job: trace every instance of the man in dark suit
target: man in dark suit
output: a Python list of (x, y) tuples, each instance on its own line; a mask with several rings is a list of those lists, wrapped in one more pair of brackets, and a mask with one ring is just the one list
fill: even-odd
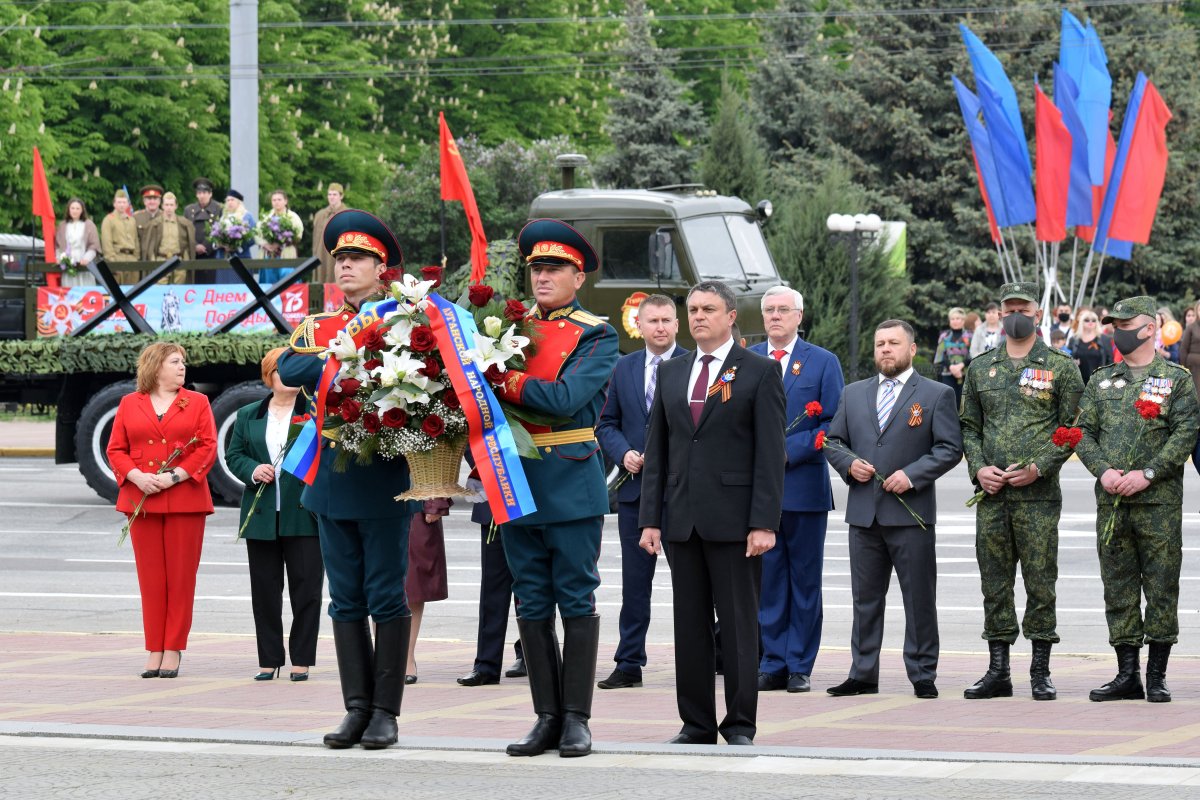
[[(853, 613), (851, 645), (853, 661), (848, 680), (826, 691), (837, 697), (878, 692), (878, 660), (883, 634), (886, 596), (893, 567), (900, 583), (906, 619), (903, 659), (917, 698), (938, 697), (935, 683), (939, 644), (936, 610), (936, 569), (934, 525), (936, 521), (935, 480), (958, 464), (963, 453), (962, 436), (952, 387), (919, 376), (911, 367), (916, 348), (912, 326), (902, 320), (888, 320), (879, 324), (875, 334), (875, 361), (879, 374), (848, 386), (831, 426), (825, 451), (829, 462), (850, 486), (845, 520), (848, 524)], [(870, 455), (870, 461), (847, 452)], [(920, 515), (925, 529), (912, 513)]]
[(614, 657), (616, 667), (610, 676), (596, 684), (601, 690), (642, 686), (642, 669), (647, 661), (645, 641), (650, 620), (652, 588), (657, 558), (639, 548), (640, 532), (638, 518), (646, 427), (657, 383), (657, 373), (660, 363), (688, 352), (676, 345), (678, 322), (674, 301), (665, 295), (655, 294), (644, 299), (638, 309), (637, 328), (646, 344), (645, 349), (623, 356), (617, 363), (596, 433), (606, 457), (624, 468), (627, 475), (618, 490), (618, 524), (621, 548), (622, 598), (619, 627), (620, 641)]
[[(657, 554), (665, 534), (672, 573), (678, 708), (684, 727), (670, 743), (714, 745), (719, 731), (730, 745), (750, 745), (757, 731), (758, 612), (762, 567), (759, 557), (774, 546), (780, 522), (784, 474), (784, 394), (778, 364), (741, 347), (731, 338), (737, 303), (732, 291), (719, 281), (703, 281), (688, 292), (688, 323), (698, 351), (661, 365), (647, 437), (639, 518), (642, 548)], [(727, 714), (718, 727), (713, 690), (715, 651), (711, 624), (714, 602), (720, 626)]]
[[(787, 428), (785, 443), (787, 460), (781, 525), (775, 548), (763, 555), (763, 587), (759, 617), (763, 649), (757, 685), (761, 692), (786, 688), (790, 692), (807, 692), (821, 637), (823, 614), (822, 585), (823, 555), (828, 513), (833, 508), (831, 483), (824, 456), (814, 445), (816, 436), (827, 428), (839, 404), (844, 383), (840, 361), (831, 352), (801, 339), (798, 334), (803, 318), (803, 296), (797, 291), (783, 285), (767, 289), (760, 304), (768, 340), (750, 347), (751, 351), (770, 357), (778, 363), (785, 391)], [(821, 412), (810, 415), (805, 412), (811, 402), (820, 403)]]

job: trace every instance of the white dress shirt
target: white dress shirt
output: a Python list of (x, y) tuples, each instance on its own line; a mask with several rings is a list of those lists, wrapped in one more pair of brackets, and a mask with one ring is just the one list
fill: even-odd
[[(650, 383), (650, 377), (653, 369), (652, 365), (652, 361), (655, 356), (647, 347), (645, 350), (643, 384), (643, 389), (649, 387)], [(673, 343), (669, 350), (659, 356), (660, 360), (660, 364), (670, 359), (671, 355), (675, 348)]]
[(696, 357), (690, 374), (688, 388), (688, 395), (689, 403), (696, 382), (703, 366), (702, 356), (711, 355), (715, 357), (708, 365), (708, 387), (712, 385), (720, 376), (723, 363), (727, 358), (734, 344), (732, 336), (726, 342), (718, 347), (711, 353), (706, 353), (698, 347), (696, 353)]
[(773, 360), (775, 359), (774, 352), (782, 349), (786, 353), (779, 361), (782, 373), (782, 377), (786, 378), (791, 361), (792, 354), (799, 335), (793, 337), (788, 344), (781, 348), (774, 346), (768, 339), (767, 346), (767, 356)]
[[(912, 366), (890, 380), (897, 381), (897, 385), (893, 387), (893, 395), (898, 399), (899, 395), (908, 381), (915, 372)], [(883, 395), (883, 382), (888, 379), (881, 373), (877, 375), (878, 380), (876, 402), (877, 410)], [(891, 413), (893, 416), (896, 412), (894, 406)]]

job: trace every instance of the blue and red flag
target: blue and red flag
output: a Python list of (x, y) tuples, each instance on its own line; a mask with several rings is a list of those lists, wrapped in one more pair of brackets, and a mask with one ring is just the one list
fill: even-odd
[(1072, 135), (1063, 121), (1063, 115), (1046, 96), (1039, 85), (1035, 85), (1036, 179), (1036, 240), (1041, 241), (1062, 241), (1066, 237), (1068, 197), (1071, 179)]
[(1001, 241), (1000, 228), (997, 213), (1003, 213), (1003, 209), (994, 206), (991, 199), (989, 186), (998, 186), (988, 133), (980, 121), (980, 104), (977, 96), (966, 87), (957, 77), (952, 75), (952, 82), (971, 145), (974, 165), (981, 194), (987, 216), (992, 240), (997, 244)]
[(1167, 147), (1165, 128), (1173, 116), (1153, 84), (1147, 81), (1133, 126), (1121, 183), (1116, 192), (1109, 231), (1110, 237), (1142, 244), (1147, 244), (1164, 184), (1169, 154)]
[(1088, 142), (1083, 123), (1079, 116), (1076, 103), (1078, 92), (1074, 81), (1061, 64), (1056, 64), (1054, 70), (1054, 103), (1062, 114), (1063, 121), (1072, 137), (1070, 180), (1067, 204), (1066, 223), (1068, 227), (1093, 225), (1092, 192), (1088, 162)]
[[(1131, 256), (1131, 244), (1129, 250), (1130, 255), (1126, 255), (1119, 242), (1128, 240), (1112, 239), (1111, 227), (1114, 217), (1117, 197), (1121, 193), (1132, 144), (1134, 131), (1140, 114), (1148, 82), (1144, 74), (1139, 71), (1126, 108), (1120, 136), (1118, 141), (1092, 243), (1092, 249), (1106, 255), (1127, 259)], [(1142, 192), (1144, 187), (1132, 186), (1130, 192)], [(1154, 199), (1156, 205), (1157, 195)]]
[[(977, 91), (982, 99), (985, 93), (982, 87), (984, 82), (991, 86), (998, 104), (1008, 124), (1008, 134), (1012, 142), (1005, 142), (1005, 147), (1013, 147), (1020, 153), (1027, 178), (1032, 176), (1033, 169), (1016, 93), (999, 60), (965, 24), (960, 23), (959, 27), (972, 65)], [(995, 127), (989, 121), (988, 126), (995, 147), (998, 134)]]
[(1003, 204), (1008, 226), (1025, 224), (1036, 221), (1037, 211), (1032, 182), (1032, 172), (1024, 160), (1028, 158), (1023, 130), (1014, 132), (1004, 111), (1001, 98), (989, 81), (977, 77), (978, 96), (990, 141), (998, 184), (998, 191), (990, 191), (994, 205)]
[(1100, 186), (1105, 182), (1106, 146), (1105, 139), (1108, 131), (1112, 101), (1112, 80), (1107, 69), (1107, 57), (1094, 27), (1089, 23), (1085, 33), (1087, 38), (1087, 56), (1078, 79), (1073, 75), (1078, 91), (1077, 108), (1088, 138), (1089, 170), (1093, 186)]

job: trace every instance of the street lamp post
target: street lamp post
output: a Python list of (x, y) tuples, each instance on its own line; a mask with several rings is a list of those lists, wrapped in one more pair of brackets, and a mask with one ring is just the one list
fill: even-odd
[(850, 279), (850, 300), (849, 323), (848, 374), (850, 382), (858, 378), (859, 311), (858, 258), (860, 244), (876, 240), (882, 227), (881, 218), (876, 214), (831, 214), (827, 219), (827, 226), (832, 241), (846, 241), (848, 248)]

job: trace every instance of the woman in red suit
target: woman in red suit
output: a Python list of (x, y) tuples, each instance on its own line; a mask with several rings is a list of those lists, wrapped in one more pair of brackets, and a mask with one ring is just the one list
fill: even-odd
[(181, 345), (161, 342), (148, 345), (138, 357), (137, 390), (121, 399), (106, 452), (120, 489), (116, 509), (130, 516), (145, 495), (142, 511), (132, 523), (131, 535), (142, 603), (145, 642), (149, 655), (142, 677), (176, 678), (191, 626), (196, 581), (206, 516), (214, 512), (206, 477), (216, 457), (215, 422), (206, 396), (184, 388), (186, 354)]

